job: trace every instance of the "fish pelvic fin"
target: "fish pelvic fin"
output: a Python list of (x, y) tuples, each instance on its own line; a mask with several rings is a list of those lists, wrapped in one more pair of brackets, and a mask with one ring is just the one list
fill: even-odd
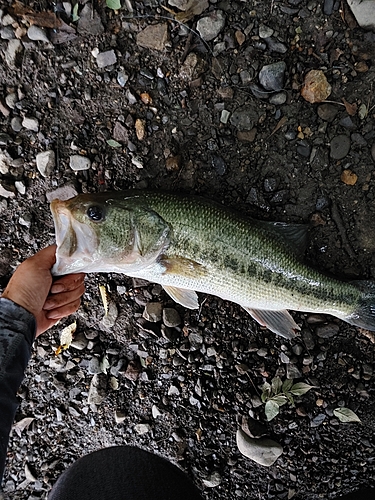
[(162, 285), (167, 294), (176, 302), (189, 309), (198, 309), (199, 307), (198, 297), (195, 291), (191, 290), (183, 289), (171, 286)]
[(287, 339), (291, 339), (296, 336), (296, 332), (300, 331), (300, 327), (296, 323), (292, 317), (287, 310), (270, 311), (264, 310), (259, 310), (246, 307), (242, 306), (259, 324), (266, 327), (273, 332)]
[(343, 320), (352, 325), (371, 331), (375, 331), (375, 281), (370, 281), (363, 280), (351, 282), (361, 291), (361, 296), (358, 305), (353, 313), (343, 318)]

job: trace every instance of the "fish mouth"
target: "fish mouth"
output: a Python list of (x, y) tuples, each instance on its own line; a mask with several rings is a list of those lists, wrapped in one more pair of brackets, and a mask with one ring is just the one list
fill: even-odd
[(78, 221), (74, 218), (65, 201), (54, 199), (50, 205), (55, 228), (55, 235), (57, 247), (56, 252), (56, 261), (51, 271), (52, 274), (56, 276), (80, 272), (86, 272), (93, 263), (94, 260), (93, 255), (97, 247), (97, 238), (95, 232), (87, 225)]

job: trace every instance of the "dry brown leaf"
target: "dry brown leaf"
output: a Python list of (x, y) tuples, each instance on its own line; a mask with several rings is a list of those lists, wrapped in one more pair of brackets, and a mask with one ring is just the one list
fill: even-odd
[(331, 86), (328, 82), (324, 73), (322, 70), (311, 70), (306, 74), (301, 92), (302, 97), (307, 101), (311, 103), (315, 103), (324, 101), (330, 95), (331, 91)]
[(345, 183), (347, 185), (355, 185), (358, 179), (358, 177), (355, 173), (348, 169), (347, 169), (343, 171), (341, 175), (341, 181)]
[(135, 123), (135, 129), (138, 140), (142, 141), (145, 137), (146, 133), (145, 126), (145, 120), (139, 119), (137, 119)]
[(352, 104), (345, 100), (347, 99), (343, 98), (342, 99), (347, 112), (350, 116), (354, 116), (357, 112), (357, 104), (355, 103)]
[(281, 118), (276, 126), (271, 133), (269, 137), (271, 137), (273, 135), (281, 128), (286, 124), (288, 120), (286, 116), (285, 116)]
[(21, 17), (29, 22), (31, 25), (35, 25), (41, 27), (54, 29), (60, 27), (61, 23), (60, 19), (52, 12), (41, 12), (37, 13), (31, 8), (26, 6), (17, 0), (12, 6), (11, 13), (17, 17)]
[(365, 336), (367, 338), (373, 343), (375, 344), (375, 333), (361, 328), (359, 330), (361, 334)]
[(176, 13), (171, 9), (163, 5), (160, 6), (173, 15), (177, 21), (181, 23), (185, 23), (193, 19), (196, 15), (200, 15), (203, 11), (207, 9), (209, 5), (207, 0), (190, 0), (187, 5), (185, 11)]

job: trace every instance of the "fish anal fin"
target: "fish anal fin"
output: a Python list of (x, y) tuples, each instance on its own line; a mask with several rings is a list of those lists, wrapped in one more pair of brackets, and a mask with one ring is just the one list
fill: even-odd
[(259, 310), (246, 307), (242, 307), (261, 325), (266, 327), (273, 332), (285, 338), (290, 339), (295, 338), (296, 332), (300, 330), (300, 327), (296, 324), (294, 320), (287, 310), (270, 311), (264, 310)]
[(191, 290), (184, 289), (176, 287), (163, 285), (163, 287), (167, 294), (176, 302), (189, 309), (198, 309), (199, 307), (198, 297), (195, 291)]

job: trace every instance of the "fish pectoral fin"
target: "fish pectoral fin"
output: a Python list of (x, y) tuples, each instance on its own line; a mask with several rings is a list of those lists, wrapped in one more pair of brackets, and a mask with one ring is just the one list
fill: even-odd
[(199, 309), (198, 297), (195, 291), (170, 286), (162, 285), (167, 294), (176, 302), (189, 309)]
[(296, 323), (292, 317), (287, 310), (270, 311), (264, 310), (259, 310), (246, 307), (242, 306), (259, 324), (266, 327), (273, 332), (285, 338), (290, 339), (294, 338), (297, 331), (300, 331), (300, 327)]
[(207, 270), (205, 266), (191, 259), (179, 256), (173, 256), (171, 257), (163, 257), (160, 259), (160, 263), (164, 268), (163, 274), (174, 275), (178, 275), (186, 277), (203, 277), (207, 275)]

